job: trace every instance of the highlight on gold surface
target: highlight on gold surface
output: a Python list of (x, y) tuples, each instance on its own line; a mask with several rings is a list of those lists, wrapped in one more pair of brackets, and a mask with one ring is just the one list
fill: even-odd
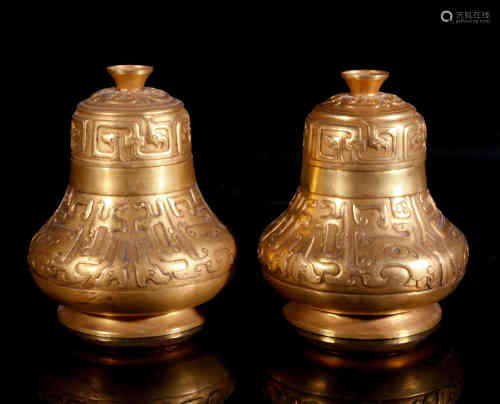
[[(394, 339), (400, 336), (425, 335), (440, 322), (441, 311), (434, 305), (454, 290), (464, 275), (468, 257), (468, 247), (465, 237), (437, 208), (427, 188), (425, 167), (426, 151), (426, 126), (423, 118), (414, 107), (394, 95), (380, 92), (379, 87), (388, 75), (386, 71), (356, 70), (342, 73), (352, 92), (335, 95), (313, 109), (306, 119), (304, 131), (302, 173), (299, 186), (287, 210), (265, 229), (260, 239), (258, 251), (265, 279), (282, 295), (291, 301), (285, 309), (285, 316), (301, 333), (316, 341), (335, 343), (347, 323), (350, 327), (349, 338), (362, 340), (371, 335), (373, 339)], [(377, 324), (384, 324), (384, 336), (376, 335)], [(363, 316), (390, 316), (367, 322)], [(422, 322), (420, 312), (429, 314)]]
[(388, 72), (379, 70), (349, 70), (341, 73), (342, 76), (349, 88), (352, 95), (366, 95), (377, 94), (383, 83), (389, 76)]
[[(183, 337), (199, 329), (203, 321), (194, 308), (214, 297), (227, 283), (232, 272), (236, 251), (234, 238), (206, 204), (196, 183), (191, 146), (191, 132), (188, 113), (181, 102), (163, 91), (143, 86), (152, 69), (148, 66), (122, 65), (108, 68), (116, 82), (116, 87), (101, 90), (78, 104), (71, 123), (71, 164), (70, 183), (62, 202), (48, 221), (32, 239), (28, 259), (34, 280), (43, 291), (61, 304), (60, 319), (66, 326), (96, 342), (104, 339), (106, 344), (136, 344), (138, 339), (158, 338), (162, 332), (166, 344), (170, 337), (177, 339), (175, 318), (182, 325)], [(152, 332), (138, 331), (144, 324), (143, 317), (154, 317), (158, 327), (147, 328)], [(82, 332), (82, 323), (88, 325)]]
[(146, 81), (149, 76), (153, 71), (153, 67), (141, 65), (118, 65), (114, 66), (110, 66), (106, 68), (115, 81), (117, 90), (128, 90), (130, 91), (143, 89)]

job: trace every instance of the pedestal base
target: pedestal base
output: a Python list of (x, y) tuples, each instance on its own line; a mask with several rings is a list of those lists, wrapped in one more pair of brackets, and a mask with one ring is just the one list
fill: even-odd
[(394, 352), (409, 349), (424, 339), (433, 332), (441, 320), (442, 312), (440, 307), (437, 303), (412, 310), (403, 313), (385, 316), (354, 316), (342, 315), (326, 312), (313, 307), (297, 303), (291, 302), (284, 307), (284, 314), (287, 320), (296, 327), (299, 333), (317, 345), (333, 351), (359, 351), (382, 352)]
[(204, 319), (197, 310), (192, 308), (168, 313), (163, 315), (151, 317), (106, 317), (82, 313), (65, 306), (58, 306), (58, 317), (60, 322), (83, 339), (96, 344), (117, 347), (150, 347), (175, 344), (187, 339), (201, 329)]

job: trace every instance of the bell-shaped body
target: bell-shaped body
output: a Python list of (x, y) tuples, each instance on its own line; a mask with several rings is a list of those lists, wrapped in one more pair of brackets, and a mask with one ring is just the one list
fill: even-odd
[(192, 158), (189, 116), (182, 103), (165, 92), (143, 85), (152, 68), (145, 66), (126, 65), (108, 68), (116, 81), (116, 87), (99, 91), (78, 105), (71, 124), (71, 168), (70, 183), (62, 202), (50, 219), (35, 236), (30, 244), (29, 263), (33, 278), (42, 290), (65, 307), (74, 311), (107, 316), (154, 316), (194, 307), (214, 297), (228, 281), (235, 256), (235, 241), (225, 226), (221, 224), (204, 201), (196, 183)]
[[(265, 277), (275, 289), (292, 301), (333, 313), (359, 315), (385, 315), (404, 312), (437, 302), (453, 291), (464, 275), (468, 256), (467, 242), (462, 233), (446, 219), (436, 206), (426, 186), (425, 162), (426, 154), (426, 128), (424, 120), (414, 107), (394, 95), (379, 92), (378, 88), (388, 75), (385, 71), (345, 71), (344, 76), (351, 89), (351, 93), (340, 94), (315, 107), (306, 120), (303, 145), (303, 161), (301, 183), (287, 210), (264, 231), (259, 244), (259, 255)], [(441, 315), (434, 309), (436, 319)]]

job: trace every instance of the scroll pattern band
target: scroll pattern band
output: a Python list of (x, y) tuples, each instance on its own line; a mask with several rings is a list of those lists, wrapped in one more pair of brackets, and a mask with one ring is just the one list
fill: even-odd
[(402, 197), (363, 199), (349, 199), (337, 197), (327, 197), (311, 193), (299, 187), (288, 209), (265, 230), (259, 245), (259, 256), (267, 273), (280, 280), (312, 289), (345, 293), (362, 293), (373, 294), (421, 291), (444, 287), (457, 283), (464, 276), (468, 255), (468, 248), (463, 234), (443, 216), (436, 206), (428, 191)]

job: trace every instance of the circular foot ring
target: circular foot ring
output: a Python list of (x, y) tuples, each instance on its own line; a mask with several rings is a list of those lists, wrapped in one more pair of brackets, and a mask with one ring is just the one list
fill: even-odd
[(426, 338), (434, 330), (441, 320), (442, 312), (440, 306), (436, 303), (402, 313), (385, 316), (352, 316), (342, 315), (326, 312), (307, 305), (291, 302), (284, 307), (284, 314), (287, 320), (296, 327), (301, 335), (316, 343), (325, 346), (332, 345), (338, 345), (340, 349), (344, 347), (355, 350), (357, 346), (362, 350), (379, 350), (383, 351), (412, 345)]
[(96, 344), (114, 346), (151, 346), (166, 345), (180, 342), (188, 338), (201, 329), (204, 319), (195, 308), (186, 309), (168, 313), (159, 316), (134, 318), (122, 317), (106, 317), (77, 312), (66, 306), (58, 306), (58, 318), (61, 323), (82, 338)]

